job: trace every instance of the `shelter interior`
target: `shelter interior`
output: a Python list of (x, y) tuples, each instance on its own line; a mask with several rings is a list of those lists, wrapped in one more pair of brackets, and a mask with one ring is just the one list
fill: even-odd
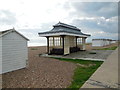
[(85, 45), (86, 37), (71, 36), (66, 35), (63, 35), (59, 36), (51, 36), (47, 37), (47, 46), (48, 44), (47, 48), (48, 54), (53, 54), (62, 55), (66, 55), (70, 53), (76, 52), (81, 50), (85, 50)]

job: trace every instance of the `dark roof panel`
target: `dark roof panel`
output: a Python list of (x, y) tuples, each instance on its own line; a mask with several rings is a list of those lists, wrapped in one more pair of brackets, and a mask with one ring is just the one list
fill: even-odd
[(63, 23), (60, 22), (55, 25), (53, 25), (54, 27), (57, 26), (63, 26), (71, 28), (78, 29), (77, 27), (70, 25)]
[(53, 25), (53, 29), (49, 31), (45, 32), (39, 33), (39, 35), (46, 34), (51, 34), (56, 33), (65, 32), (73, 34), (81, 35), (90, 36), (90, 35), (82, 33), (80, 29), (74, 26), (66, 24), (60, 22), (55, 25)]

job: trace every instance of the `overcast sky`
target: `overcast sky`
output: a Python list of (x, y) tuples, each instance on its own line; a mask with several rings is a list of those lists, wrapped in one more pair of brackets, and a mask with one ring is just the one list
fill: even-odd
[(51, 30), (53, 25), (59, 22), (60, 21), (64, 23), (74, 25), (81, 29), (82, 32), (87, 34), (91, 34), (91, 37), (86, 40), (89, 42), (94, 38), (102, 38), (117, 39), (118, 35), (118, 3), (116, 2), (79, 2), (79, 0), (77, 0), (73, 2), (73, 0), (0, 0), (0, 31), (13, 28), (13, 27), (18, 31), (24, 35), (30, 40), (28, 45), (31, 46), (35, 46), (40, 45), (38, 46), (45, 45), (46, 45), (46, 38), (38, 36), (38, 32), (42, 32)]

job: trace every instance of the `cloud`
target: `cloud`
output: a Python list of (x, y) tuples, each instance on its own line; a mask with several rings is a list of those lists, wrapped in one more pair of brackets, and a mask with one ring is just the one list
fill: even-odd
[(18, 31), (30, 40), (31, 41), (27, 41), (29, 42), (28, 45), (29, 46), (44, 46), (48, 43), (46, 43), (46, 38), (45, 37), (41, 37), (41, 39), (38, 34), (38, 31), (39, 33), (40, 29), (19, 29), (16, 31)]
[(118, 17), (116, 17), (118, 16), (107, 19), (103, 17), (95, 17), (91, 18), (93, 17), (89, 18), (87, 17), (85, 18), (81, 18), (75, 19), (72, 21), (72, 25), (73, 24), (80, 28), (84, 28), (85, 27), (90, 28), (94, 30), (98, 29), (99, 30), (110, 33), (118, 33)]
[(89, 42), (93, 39), (96, 38), (105, 38), (114, 39), (118, 39), (118, 17), (116, 16), (117, 17), (112, 17), (108, 19), (107, 19), (103, 17), (85, 17), (74, 19), (73, 20), (71, 24), (76, 26), (80, 28), (83, 33), (86, 33), (91, 34), (91, 37), (87, 39)]
[(0, 25), (11, 25), (16, 23), (17, 21), (17, 20), (14, 13), (9, 11), (10, 10), (0, 10)]
[(93, 38), (101, 38), (99, 37), (114, 38), (118, 36), (116, 35), (118, 30), (117, 25), (118, 20), (117, 15), (118, 8), (117, 3), (113, 2), (79, 2), (68, 0), (23, 0), (13, 0), (7, 1), (9, 0), (3, 0), (0, 4), (0, 25), (2, 30), (3, 30), (15, 27), (16, 31), (17, 30), (28, 38), (30, 39), (29, 44), (30, 46), (37, 45), (46, 45), (46, 39), (38, 36), (38, 32), (43, 32), (51, 30), (53, 28), (52, 26), (60, 21), (64, 23), (71, 24), (81, 28), (82, 32), (91, 34), (92, 35), (90, 39)]
[(70, 4), (73, 9), (74, 7), (74, 11), (69, 14), (71, 14), (79, 17), (80, 16), (85, 16), (90, 17), (93, 16), (91, 17), (96, 16), (94, 17), (98, 16), (102, 17), (102, 16), (106, 18), (110, 18), (118, 15), (118, 3), (116, 2), (73, 2)]
[(41, 25), (41, 28), (39, 32), (48, 31), (52, 29), (54, 24), (59, 23), (57, 22), (50, 22), (46, 23), (42, 23)]
[(116, 2), (69, 2), (69, 3), (67, 2), (65, 5), (67, 5), (67, 3), (68, 3), (67, 9), (66, 7), (64, 7), (68, 10), (72, 10), (70, 11), (69, 12), (69, 17), (70, 21), (69, 23), (78, 27), (83, 31), (81, 32), (87, 33), (92, 35), (90, 39), (89, 37), (88, 40), (92, 39), (93, 38), (106, 38), (117, 39), (118, 35), (118, 3)]

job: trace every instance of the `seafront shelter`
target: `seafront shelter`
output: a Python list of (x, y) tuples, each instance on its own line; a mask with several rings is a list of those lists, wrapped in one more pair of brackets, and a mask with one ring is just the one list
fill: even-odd
[(40, 37), (46, 37), (47, 39), (47, 53), (50, 54), (65, 55), (75, 52), (82, 50), (86, 50), (85, 49), (86, 38), (90, 36), (90, 35), (82, 33), (80, 29), (74, 26), (59, 22), (60, 23), (58, 23), (55, 25), (53, 25), (53, 29), (51, 30), (46, 32), (38, 33)]

